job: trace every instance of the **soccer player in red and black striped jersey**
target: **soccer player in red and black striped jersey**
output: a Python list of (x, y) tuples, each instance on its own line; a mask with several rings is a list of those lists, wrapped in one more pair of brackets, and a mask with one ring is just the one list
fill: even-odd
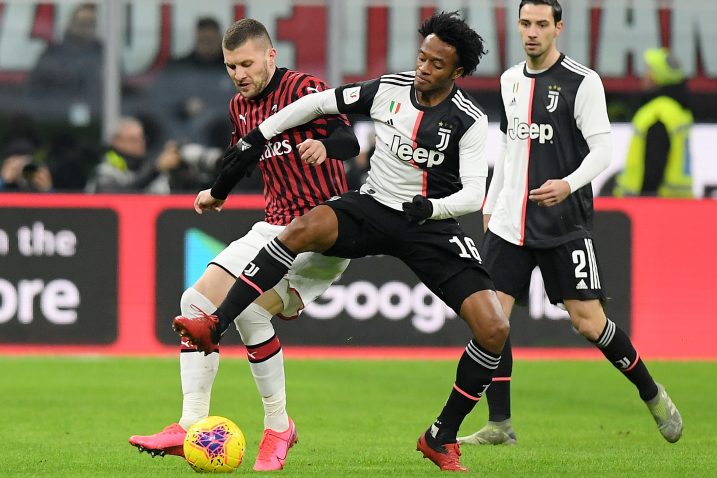
[[(328, 198), (346, 192), (347, 186), (343, 163), (333, 158), (353, 154), (353, 132), (344, 117), (335, 115), (320, 118), (285, 132), (266, 144), (259, 166), (265, 180), (264, 193), (266, 201), (266, 221), (271, 224), (287, 225), (293, 218), (302, 214)], [(230, 115), (234, 127), (233, 143), (257, 126), (266, 118), (302, 96), (328, 89), (326, 83), (310, 75), (282, 68), (276, 68), (261, 91), (255, 92), (262, 84), (249, 77), (232, 78), (239, 93), (230, 102)], [(311, 156), (306, 151), (311, 147), (322, 148), (326, 150), (327, 160), (313, 167), (308, 167), (301, 158)], [(227, 63), (227, 68), (233, 71), (238, 70), (244, 57), (235, 51), (227, 54), (227, 59), (238, 63)], [(221, 190), (214, 198), (226, 199), (228, 191)], [(317, 138), (321, 139), (310, 143), (303, 142)], [(219, 191), (215, 186), (214, 193)]]
[[(557, 0), (522, 0), (519, 6), (519, 28), (526, 55), (525, 61), (507, 70), (501, 78), (503, 153), (497, 160), (494, 175), (483, 210), (487, 230), (482, 249), (486, 267), (494, 281), (503, 310), (509, 316), (517, 296), (528, 286), (533, 268), (540, 267), (548, 296), (552, 303), (563, 303), (570, 316), (573, 327), (598, 348), (609, 361), (634, 385), (653, 416), (663, 437), (670, 442), (678, 441), (682, 431), (682, 418), (662, 385), (656, 384), (626, 333), (605, 315), (601, 302), (605, 299), (592, 239), (593, 198), (590, 183), (610, 162), (611, 136), (603, 86), (598, 74), (558, 51), (556, 41), (563, 27), (561, 6)], [(516, 441), (510, 413), (510, 381), (512, 373), (512, 354), (508, 340), (488, 394), (489, 422), (481, 430), (458, 441), (473, 444), (510, 444)]]
[[(235, 280), (247, 267), (251, 259), (295, 218), (327, 200), (346, 191), (347, 184), (342, 161), (353, 157), (359, 152), (358, 142), (344, 115), (330, 115), (286, 131), (264, 145), (259, 166), (264, 182), (265, 220), (254, 225), (246, 235), (233, 242), (211, 261), (201, 278), (183, 293), (180, 304), (183, 317), (213, 312), (222, 301)], [(247, 349), (248, 360), (264, 405), (264, 434), (254, 468), (259, 471), (282, 469), (288, 449), (296, 442), (296, 428), (287, 414), (282, 349), (271, 323), (272, 315), (295, 318), (306, 304), (322, 294), (347, 266), (349, 260), (309, 253), (301, 255), (276, 287), (268, 290), (236, 318), (235, 324)], [(225, 166), (232, 164), (236, 141), (261, 123), (265, 119), (301, 97), (326, 90), (328, 86), (316, 77), (276, 66), (276, 51), (264, 26), (253, 19), (244, 19), (233, 24), (224, 34), (223, 49), (226, 68), (238, 92), (230, 102), (230, 115), (233, 126), (232, 142), (224, 159)], [(204, 355), (184, 341), (180, 354), (183, 406), (181, 419), (155, 435), (130, 437), (130, 444), (154, 454), (181, 454), (186, 428), (208, 415), (211, 387), (217, 372), (219, 360), (218, 347)], [(237, 176), (229, 166), (210, 189), (199, 192), (194, 205), (198, 213), (208, 210), (219, 211), (232, 188), (246, 171)]]

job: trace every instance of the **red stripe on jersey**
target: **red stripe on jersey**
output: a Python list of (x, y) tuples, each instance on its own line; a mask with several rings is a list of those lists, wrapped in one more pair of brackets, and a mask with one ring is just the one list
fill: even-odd
[(423, 117), (423, 111), (419, 111), (415, 122), (414, 125), (411, 138), (413, 142), (413, 148), (417, 147), (416, 139), (418, 130)]
[[(417, 135), (423, 115), (423, 111), (419, 111), (414, 125), (411, 137), (412, 143), (415, 149), (417, 145), (416, 139)], [(408, 163), (416, 169), (421, 169), (412, 158)], [(426, 173), (424, 170), (423, 175), (423, 189), (425, 192), (426, 184)]]
[[(525, 235), (526, 214), (529, 191), (529, 176), (530, 154), (531, 144), (532, 140), (528, 136), (527, 143), (527, 158), (525, 182), (525, 192), (521, 217), (521, 222), (520, 245), (524, 245)], [(530, 78), (531, 82), (528, 107), (528, 118), (527, 120), (528, 124), (532, 124), (532, 109), (535, 84), (535, 78)]]
[[(301, 160), (296, 145), (309, 138), (322, 138), (331, 128), (330, 122), (340, 121), (348, 126), (348, 122), (344, 116), (329, 116), (319, 118), (278, 135), (267, 142), (266, 150), (258, 167), (264, 179), (265, 219), (268, 223), (284, 225), (333, 196), (341, 194), (348, 189), (343, 164), (335, 159), (328, 159), (321, 165), (314, 167), (307, 167)], [(270, 82), (272, 90), (265, 96), (258, 99), (246, 99), (237, 94), (230, 104), (230, 114), (238, 137), (245, 135), (272, 114), (299, 98), (314, 91), (329, 89), (325, 83), (311, 76), (293, 71), (287, 69), (278, 81)]]
[(281, 345), (278, 338), (275, 334), (274, 336), (265, 342), (260, 344), (246, 346), (247, 354), (248, 358), (251, 363), (255, 363), (262, 362), (276, 355), (281, 349)]

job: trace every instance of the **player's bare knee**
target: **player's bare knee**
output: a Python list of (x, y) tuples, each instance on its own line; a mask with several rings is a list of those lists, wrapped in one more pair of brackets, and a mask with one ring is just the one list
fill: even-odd
[(596, 341), (599, 337), (604, 327), (597, 318), (583, 317), (571, 317), (571, 322), (573, 326), (582, 336), (591, 341)]
[(479, 326), (473, 329), (474, 334), (479, 343), (488, 350), (494, 353), (499, 354), (502, 350), (509, 333), (510, 327), (509, 323), (502, 311), (497, 310), (486, 315), (480, 322)]
[(308, 252), (322, 252), (329, 248), (335, 242), (337, 234), (337, 225), (333, 211), (329, 208), (319, 206), (305, 215), (295, 218), (291, 222), (281, 233), (278, 237), (286, 247), (295, 253)]
[(568, 301), (566, 306), (570, 315), (572, 325), (582, 336), (589, 340), (594, 341), (598, 339), (605, 326), (606, 318), (598, 301)]
[(278, 237), (285, 246), (295, 253), (303, 252), (309, 249), (311, 236), (311, 227), (305, 217), (302, 216), (294, 218), (288, 226), (280, 233)]
[(502, 350), (505, 342), (509, 334), (510, 328), (509, 322), (506, 316), (501, 311), (497, 311), (490, 320), (488, 330), (489, 337), (488, 339), (491, 345), (491, 350), (495, 350), (498, 354)]

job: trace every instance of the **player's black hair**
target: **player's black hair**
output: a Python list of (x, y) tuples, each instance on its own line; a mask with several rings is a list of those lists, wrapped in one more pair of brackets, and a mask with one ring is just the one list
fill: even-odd
[(458, 58), (457, 65), (463, 68), (463, 72), (461, 76), (467, 76), (473, 73), (480, 62), (481, 57), (487, 53), (484, 46), (484, 39), (468, 25), (460, 16), (459, 11), (449, 12), (444, 12), (446, 11), (435, 14), (423, 22), (418, 31), (424, 38), (433, 33), (444, 42), (454, 47)]
[(251, 39), (263, 38), (267, 41), (270, 47), (273, 46), (271, 39), (264, 25), (255, 19), (245, 18), (231, 25), (225, 32), (223, 40), (223, 46), (228, 50), (233, 50), (240, 46), (248, 40)]
[(556, 24), (561, 21), (562, 17), (562, 8), (558, 0), (521, 0), (519, 7), (519, 15), (524, 5), (528, 4), (541, 5), (547, 5), (552, 7), (554, 20)]

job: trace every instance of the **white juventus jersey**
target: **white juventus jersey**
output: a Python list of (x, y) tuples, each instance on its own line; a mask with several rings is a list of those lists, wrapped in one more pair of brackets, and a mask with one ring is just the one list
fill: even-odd
[(599, 76), (595, 72), (561, 54), (558, 61), (547, 70), (536, 74), (528, 73), (525, 62), (508, 69), (501, 77), (502, 114), (500, 128), (506, 135), (507, 147), (503, 165), (502, 184), (491, 184), (490, 188), (500, 188), (489, 226), (491, 231), (513, 244), (535, 247), (552, 247), (574, 239), (591, 235), (593, 212), (593, 197), (590, 183), (575, 191), (563, 202), (553, 207), (540, 207), (528, 200), (528, 193), (550, 179), (562, 179), (577, 169), (590, 151), (585, 138), (610, 131), (603, 86)]
[[(488, 170), (484, 152), (487, 130), (487, 116), (466, 92), (455, 86), (449, 96), (439, 104), (432, 107), (420, 106), (416, 99), (414, 84), (415, 71), (386, 75), (374, 80), (341, 86), (336, 89), (337, 108), (342, 113), (367, 115), (375, 122), (376, 144), (367, 181), (360, 192), (372, 195), (376, 200), (393, 209), (401, 210), (403, 202), (410, 201), (417, 193), (430, 198), (444, 198), (462, 189), (461, 177), (486, 179)], [(474, 210), (478, 210), (482, 204), (476, 204)]]

